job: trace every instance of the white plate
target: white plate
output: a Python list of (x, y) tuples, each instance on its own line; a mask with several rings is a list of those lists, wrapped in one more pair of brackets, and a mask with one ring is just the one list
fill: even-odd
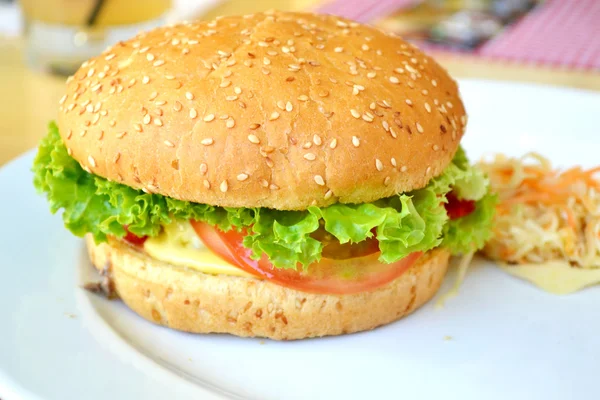
[[(142, 320), (118, 302), (108, 302), (79, 288), (92, 271), (84, 256), (82, 242), (63, 229), (60, 218), (49, 214), (45, 200), (34, 193), (29, 170), (33, 154), (29, 153), (7, 165), (0, 173), (0, 267), (0, 395), (4, 400), (23, 399), (62, 400), (236, 398), (265, 399), (403, 398), (420, 399), (541, 399), (600, 398), (600, 387), (597, 383), (600, 358), (600, 288), (594, 287), (569, 296), (560, 297), (546, 294), (480, 260), (471, 271), (457, 296), (439, 310), (431, 303), (406, 319), (371, 332), (338, 337), (291, 342), (276, 342), (219, 335), (198, 336), (171, 331)], [(496, 150), (516, 155), (535, 149), (562, 164), (597, 165), (600, 146), (598, 119), (600, 112), (600, 94), (547, 87), (464, 80), (461, 88), (470, 116), (469, 131), (464, 143), (472, 159)], [(442, 291), (450, 285), (451, 276)]]

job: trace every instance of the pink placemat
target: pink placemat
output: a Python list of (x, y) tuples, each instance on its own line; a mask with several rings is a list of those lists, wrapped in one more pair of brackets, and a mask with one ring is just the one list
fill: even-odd
[[(548, 0), (494, 38), (475, 50), (472, 54), (487, 58), (568, 68), (600, 71), (600, 0)], [(389, 15), (396, 11), (419, 2), (418, 0), (336, 0), (319, 7), (320, 12), (338, 15), (361, 22), (371, 22)]]

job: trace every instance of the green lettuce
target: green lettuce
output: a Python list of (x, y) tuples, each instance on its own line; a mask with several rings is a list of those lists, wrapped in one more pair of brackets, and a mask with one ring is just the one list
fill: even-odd
[[(139, 236), (156, 236), (161, 232), (161, 227), (176, 220), (196, 220), (206, 222), (224, 231), (234, 229), (247, 231), (243, 245), (250, 249), (253, 257), (258, 259), (265, 253), (277, 268), (292, 268), (308, 265), (320, 259), (323, 245), (312, 235), (321, 227), (342, 243), (357, 243), (376, 235), (381, 253), (380, 260), (389, 263), (396, 261), (415, 251), (426, 251), (442, 244), (456, 254), (480, 247), (489, 234), (494, 200), (489, 196), (487, 179), (480, 171), (470, 166), (461, 148), (453, 161), (439, 177), (433, 179), (427, 187), (370, 203), (360, 204), (335, 204), (324, 208), (310, 207), (305, 211), (283, 211), (264, 208), (226, 208), (172, 199), (158, 194), (146, 193), (86, 172), (75, 159), (69, 156), (55, 124), (51, 122), (48, 134), (41, 142), (33, 166), (34, 184), (38, 191), (46, 194), (52, 213), (63, 210), (62, 218), (66, 227), (78, 237), (90, 232), (97, 242), (105, 241), (107, 236), (124, 237), (126, 229)], [(461, 198), (477, 201), (477, 208), (473, 214), (455, 221), (449, 221), (443, 204), (450, 190), (455, 190)]]

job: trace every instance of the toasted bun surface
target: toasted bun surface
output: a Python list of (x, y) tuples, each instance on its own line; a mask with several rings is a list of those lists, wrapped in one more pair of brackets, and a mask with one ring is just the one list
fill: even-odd
[(447, 269), (449, 253), (442, 249), (435, 249), (422, 256), (416, 264), (400, 277), (383, 287), (371, 292), (348, 295), (327, 295), (306, 293), (283, 287), (264, 280), (222, 275), (210, 275), (158, 261), (132, 247), (117, 241), (96, 245), (88, 235), (86, 241), (90, 258), (94, 266), (100, 270), (108, 269), (117, 293), (130, 308), (148, 320), (175, 329), (197, 333), (227, 333), (239, 336), (264, 337), (280, 340), (287, 340), (343, 334), (369, 330), (394, 321), (410, 313), (425, 303), (437, 292)]
[(222, 206), (303, 209), (310, 205), (326, 206), (335, 202), (367, 202), (425, 186), (431, 178), (441, 173), (455, 153), (467, 121), (455, 81), (432, 59), (399, 38), (341, 18), (308, 14), (276, 12), (190, 23), (156, 29), (119, 44), (84, 64), (68, 83), (66, 94), (61, 100), (58, 120), (61, 134), (73, 157), (92, 173), (135, 187), (183, 200)]

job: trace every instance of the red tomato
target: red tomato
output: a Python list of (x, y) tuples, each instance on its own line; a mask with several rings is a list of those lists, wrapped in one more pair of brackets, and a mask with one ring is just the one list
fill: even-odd
[(475, 201), (469, 200), (461, 200), (457, 198), (453, 191), (446, 195), (448, 201), (445, 205), (446, 210), (450, 219), (452, 220), (460, 218), (466, 216), (470, 214), (475, 210), (476, 206)]
[[(393, 280), (410, 268), (422, 253), (416, 252), (394, 263), (386, 264), (378, 261), (379, 253), (374, 253), (364, 256), (339, 260), (324, 258), (319, 262), (312, 264), (302, 271), (291, 269), (274, 268), (265, 255), (259, 260), (254, 260), (250, 257), (251, 251), (242, 245), (244, 234), (236, 231), (222, 232), (208, 224), (200, 222), (192, 221), (192, 225), (199, 236), (206, 245), (228, 262), (231, 255), (235, 260), (233, 264), (248, 272), (264, 278), (280, 285), (307, 292), (333, 294), (348, 294), (373, 290)], [(217, 235), (220, 239), (220, 244), (216, 239)]]
[(125, 241), (135, 246), (143, 246), (144, 242), (147, 240), (147, 236), (144, 236), (140, 237), (130, 232), (125, 225), (124, 229), (126, 230), (126, 234), (123, 238)]

